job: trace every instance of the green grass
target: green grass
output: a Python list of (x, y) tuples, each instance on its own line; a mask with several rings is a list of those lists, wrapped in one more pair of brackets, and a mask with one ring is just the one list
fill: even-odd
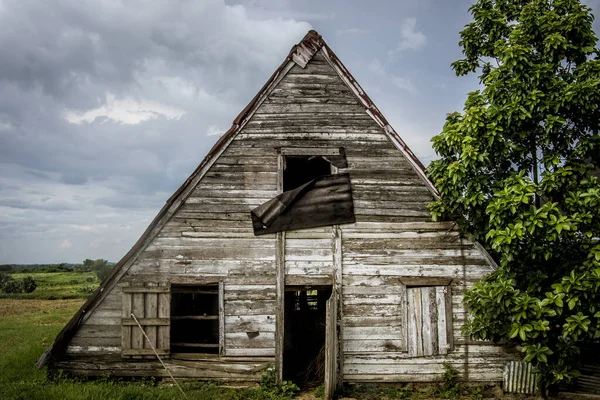
[[(35, 362), (82, 303), (84, 300), (42, 300), (0, 299), (0, 399), (46, 400), (79, 399), (120, 399), (124, 400), (141, 399), (179, 399), (183, 397), (176, 387), (169, 385), (154, 385), (152, 381), (133, 383), (120, 382), (112, 379), (102, 379), (95, 381), (81, 381), (65, 378), (53, 380), (47, 379), (46, 372), (35, 369)], [(189, 399), (198, 400), (239, 400), (243, 399), (254, 400), (282, 400), (288, 398), (263, 391), (259, 388), (249, 389), (231, 389), (208, 383), (187, 383), (182, 385)]]
[(87, 298), (98, 286), (100, 282), (94, 272), (45, 272), (41, 273), (14, 273), (10, 275), (15, 279), (20, 280), (30, 275), (38, 285), (34, 292), (13, 294), (0, 293), (0, 298), (39, 299), (64, 299)]

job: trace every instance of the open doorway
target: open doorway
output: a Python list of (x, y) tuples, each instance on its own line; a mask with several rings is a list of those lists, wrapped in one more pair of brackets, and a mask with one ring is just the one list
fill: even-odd
[(326, 314), (326, 304), (332, 293), (332, 286), (286, 286), (285, 293), (285, 321), (283, 371), (283, 379), (292, 381), (302, 388), (310, 388), (318, 386), (324, 382), (325, 362)]

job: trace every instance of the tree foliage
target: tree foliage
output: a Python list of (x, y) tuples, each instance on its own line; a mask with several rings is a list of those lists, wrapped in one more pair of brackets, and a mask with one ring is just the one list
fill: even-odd
[(597, 38), (592, 28), (593, 16), (589, 8), (575, 0), (478, 0), (470, 9), (473, 19), (460, 34), (464, 58), (451, 64), (458, 76), (478, 72), (482, 88), (469, 94), (462, 113), (449, 113), (442, 132), (431, 140), (440, 159), (431, 163), (427, 171), (443, 198), (430, 206), (434, 219), (447, 218), (457, 220), (468, 234), (485, 245), (499, 265), (498, 270), (467, 293), (464, 299), (473, 315), (463, 329), (475, 338), (508, 342), (522, 347), (525, 359), (537, 367), (543, 384), (553, 385), (577, 376), (576, 355), (584, 344), (600, 339), (600, 187), (597, 170), (600, 159), (599, 111), (600, 97), (600, 65)]

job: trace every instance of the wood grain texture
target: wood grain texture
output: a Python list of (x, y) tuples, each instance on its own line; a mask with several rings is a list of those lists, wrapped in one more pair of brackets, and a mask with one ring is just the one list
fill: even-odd
[[(120, 360), (121, 349), (139, 351), (135, 356), (146, 357), (147, 344), (132, 332), (132, 325), (122, 323), (134, 310), (148, 326), (149, 337), (164, 354), (170, 354), (170, 329), (164, 322), (170, 315), (170, 283), (196, 285), (221, 283), (219, 293), (220, 354), (213, 361), (203, 360), (184, 365), (170, 359), (177, 377), (256, 382), (266, 362), (251, 361), (259, 357), (276, 364), (280, 381), (283, 361), (283, 300), (285, 285), (335, 285), (338, 297), (339, 381), (424, 381), (441, 379), (440, 364), (446, 356), (462, 373), (467, 359), (471, 380), (494, 380), (502, 377), (499, 367), (505, 356), (489, 343), (473, 343), (460, 334), (460, 326), (468, 316), (461, 303), (465, 289), (491, 271), (489, 261), (476, 245), (461, 237), (457, 225), (451, 222), (431, 222), (427, 206), (434, 198), (408, 160), (391, 141), (321, 54), (304, 68), (293, 65), (236, 136), (213, 163), (207, 166), (204, 178), (193, 187), (180, 208), (159, 228), (156, 236), (122, 278), (124, 294), (118, 286), (108, 293), (74, 337), (64, 369), (97, 376), (111, 369), (118, 375), (165, 375), (153, 361)], [(282, 192), (282, 154), (334, 154), (342, 146), (349, 166), (337, 172), (350, 174), (357, 222), (333, 228), (310, 229), (254, 237), (249, 211)], [(84, 358), (100, 355), (98, 363), (87, 362)], [(417, 296), (410, 287), (423, 286)]]

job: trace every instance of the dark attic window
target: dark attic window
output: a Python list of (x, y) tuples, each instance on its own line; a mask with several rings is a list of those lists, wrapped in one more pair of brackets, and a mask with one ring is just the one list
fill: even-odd
[(210, 353), (217, 354), (219, 350), (219, 321), (218, 298), (218, 285), (207, 285), (203, 286), (172, 286), (171, 297), (171, 329), (170, 336), (172, 353)]
[(321, 176), (327, 175), (331, 175), (331, 164), (319, 156), (285, 156), (285, 166), (283, 174), (283, 191), (286, 191), (294, 189)]

